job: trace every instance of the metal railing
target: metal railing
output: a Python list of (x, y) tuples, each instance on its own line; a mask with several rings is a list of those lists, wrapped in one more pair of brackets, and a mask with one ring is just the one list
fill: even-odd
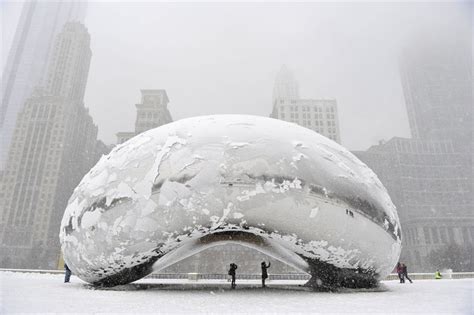
[[(211, 274), (189, 273), (178, 273), (174, 274), (164, 273), (152, 273), (145, 278), (158, 279), (172, 279), (207, 280), (212, 280), (227, 279), (230, 277), (226, 274)], [(307, 274), (298, 274), (269, 274), (269, 280), (309, 280), (311, 275)], [(242, 280), (254, 280), (261, 279), (261, 274), (237, 274), (235, 278)]]
[[(227, 279), (230, 277), (226, 274), (212, 274), (190, 273), (153, 273), (144, 278), (153, 279), (185, 279), (197, 281), (200, 280), (212, 280)], [(269, 274), (269, 280), (310, 280), (310, 274), (298, 273), (292, 273), (290, 274)], [(53, 274), (63, 274), (64, 270), (48, 270), (26, 269), (8, 269), (0, 268), (1, 271), (28, 273)], [(443, 277), (442, 279), (459, 279), (474, 278), (474, 272), (453, 272), (451, 273), (442, 273)], [(410, 273), (409, 275), (412, 280), (434, 279), (434, 273)], [(244, 280), (256, 280), (261, 279), (261, 274), (237, 274), (237, 279)], [(390, 274), (383, 280), (398, 280), (398, 274)]]

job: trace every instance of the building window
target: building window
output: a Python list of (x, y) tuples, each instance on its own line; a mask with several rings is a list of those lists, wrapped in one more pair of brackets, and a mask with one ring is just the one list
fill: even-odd
[(439, 240), (438, 231), (436, 227), (432, 227), (431, 230), (431, 234), (433, 239), (433, 243), (438, 244), (439, 242)]
[(448, 244), (447, 238), (446, 229), (445, 227), (441, 227), (440, 230), (440, 238), (442, 243), (444, 244)]
[(455, 242), (454, 233), (454, 231), (452, 227), (448, 227), (448, 230), (449, 240), (452, 244), (453, 243)]
[(428, 227), (424, 227), (423, 229), (425, 241), (426, 244), (431, 244), (431, 242), (430, 231)]
[(415, 244), (419, 244), (419, 242), (418, 229), (416, 228), (414, 228), (412, 229), (414, 241)]
[(464, 243), (469, 243), (469, 238), (468, 231), (467, 227), (463, 227), (462, 230), (462, 234)]

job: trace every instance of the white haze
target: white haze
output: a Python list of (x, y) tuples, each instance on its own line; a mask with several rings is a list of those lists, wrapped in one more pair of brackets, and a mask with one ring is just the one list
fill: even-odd
[[(86, 23), (92, 38), (91, 47), (93, 54), (85, 101), (99, 129), (99, 137), (107, 143), (115, 143), (115, 132), (134, 130), (135, 104), (140, 102), (140, 89), (166, 89), (170, 100), (169, 108), (175, 120), (190, 116), (221, 113), (251, 114), (268, 116), (272, 110), (271, 97), (275, 76), (282, 64), (286, 64), (294, 73), (300, 85), (300, 95), (304, 98), (332, 97), (338, 100), (342, 144), (352, 150), (365, 149), (379, 140), (397, 136), (410, 137), (403, 94), (398, 71), (397, 57), (403, 45), (412, 45), (411, 38), (424, 34), (435, 33), (441, 28), (470, 27), (472, 8), (468, 3), (302, 3), (297, 4), (285, 3), (181, 3), (89, 2)], [(2, 68), (5, 62), (21, 8), (21, 3), (3, 2), (0, 6), (2, 10)]]

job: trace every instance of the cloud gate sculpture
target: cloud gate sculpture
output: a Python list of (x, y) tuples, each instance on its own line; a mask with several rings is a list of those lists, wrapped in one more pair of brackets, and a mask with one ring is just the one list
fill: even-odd
[(111, 286), (129, 283), (214, 245), (231, 242), (251, 247), (311, 275), (308, 285), (317, 288), (374, 286), (392, 270), (399, 257), (401, 248), (401, 231), (396, 210), (382, 184), (371, 170), (343, 147), (313, 131), (288, 122), (256, 116), (222, 115), (185, 119), (145, 132), (114, 148), (111, 153), (103, 157), (82, 180), (71, 197), (61, 223), (60, 238), (65, 261), (78, 277), (94, 285)]

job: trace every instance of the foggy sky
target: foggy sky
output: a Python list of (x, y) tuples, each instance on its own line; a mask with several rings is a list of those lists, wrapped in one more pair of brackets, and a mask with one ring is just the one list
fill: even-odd
[[(133, 131), (135, 119), (135, 104), (140, 102), (140, 89), (166, 89), (170, 100), (169, 108), (174, 120), (197, 115), (229, 113), (268, 116), (272, 110), (271, 97), (276, 74), (283, 64), (293, 71), (300, 86), (301, 98), (337, 98), (342, 144), (352, 150), (362, 150), (382, 139), (387, 140), (395, 136), (406, 137), (410, 135), (397, 61), (400, 50), (404, 45), (411, 45), (410, 38), (421, 32), (434, 32), (441, 27), (454, 28), (468, 24), (472, 10), (470, 4), (426, 3), (413, 4), (407, 3), (302, 3), (298, 4), (276, 3), (139, 3), (89, 2), (86, 23), (91, 35), (92, 60), (86, 93), (85, 102), (99, 128), (99, 138), (109, 144), (116, 142), (115, 133), (122, 131)], [(22, 6), (21, 3), (2, 2), (2, 71)]]

